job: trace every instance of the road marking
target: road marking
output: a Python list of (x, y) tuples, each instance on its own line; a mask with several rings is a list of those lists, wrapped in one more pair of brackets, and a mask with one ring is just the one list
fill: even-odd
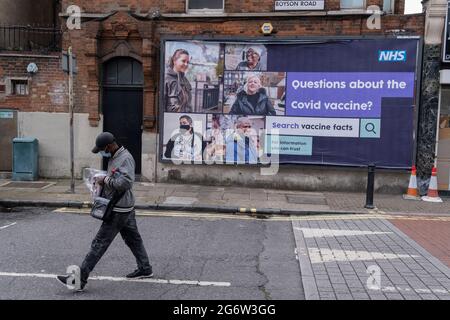
[(396, 287), (388, 286), (387, 287), (383, 287), (377, 290), (375, 289), (369, 289), (378, 291), (380, 290), (384, 292), (397, 292), (395, 291), (402, 292), (413, 292), (427, 294), (435, 293), (440, 294), (450, 294), (450, 290), (442, 289), (421, 289), (423, 288), (418, 289), (405, 287), (405, 288), (397, 286)]
[[(228, 287), (232, 284), (228, 282), (197, 281), (195, 280), (177, 280), (155, 279), (150, 278), (146, 279), (129, 279), (122, 277), (98, 276), (89, 277), (89, 280), (109, 281), (118, 282), (136, 282), (153, 283), (160, 284), (183, 285), (206, 286)], [(0, 272), (0, 276), (9, 277), (21, 277), (44, 278), (56, 278), (57, 274), (18, 273)]]
[(12, 223), (8, 225), (0, 227), (0, 231), (1, 230), (5, 229), (9, 227), (18, 224), (15, 222), (13, 223)]
[[(393, 220), (413, 220), (436, 221), (450, 221), (450, 217), (446, 216), (437, 216), (433, 217), (421, 216), (411, 216), (382, 214), (371, 214), (319, 214), (304, 216), (269, 215), (264, 215), (264, 221), (279, 222), (301, 221), (346, 220), (380, 219)], [(215, 220), (222, 219), (249, 220), (262, 220), (254, 215), (240, 214), (198, 213), (175, 211), (136, 210), (136, 216), (147, 217), (172, 217)], [(90, 209), (81, 209), (64, 207), (53, 210), (53, 212), (58, 213), (85, 214), (90, 214)]]
[[(163, 211), (141, 210), (136, 210), (136, 216), (147, 217), (176, 217), (183, 218), (206, 219), (213, 219), (211, 220), (224, 219), (249, 220), (261, 220), (254, 216), (235, 214), (201, 213), (197, 213), (174, 211)], [(264, 221), (282, 222), (285, 221), (287, 222), (299, 220), (303, 221), (306, 220), (329, 220), (352, 219), (378, 219), (386, 217), (381, 215), (359, 214), (360, 215), (353, 214), (333, 215), (327, 214), (329, 215), (323, 214), (325, 215), (303, 216), (268, 215), (266, 215)], [(53, 212), (58, 213), (88, 214), (90, 213), (90, 209), (81, 209), (64, 207), (53, 210)]]
[(360, 251), (346, 250), (342, 250), (322, 248), (308, 248), (309, 256), (312, 264), (328, 262), (335, 262), (358, 261), (383, 260), (397, 259), (402, 258), (418, 258), (419, 256), (415, 255), (401, 254), (397, 254), (377, 252)]
[(337, 230), (333, 229), (328, 229), (306, 228), (302, 228), (296, 227), (293, 229), (297, 230), (302, 231), (305, 238), (315, 238), (330, 237), (349, 236), (372, 235), (388, 234), (392, 234), (392, 232), (365, 231), (355, 230), (341, 229)]

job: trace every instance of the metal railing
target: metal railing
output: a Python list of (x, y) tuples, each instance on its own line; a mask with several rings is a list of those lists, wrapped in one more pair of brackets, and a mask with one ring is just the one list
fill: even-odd
[(195, 81), (195, 112), (202, 112), (219, 108), (220, 92), (220, 88), (219, 84), (206, 84), (201, 81)]
[(10, 26), (0, 25), (0, 51), (29, 51), (43, 53), (61, 51), (61, 44), (62, 34), (60, 30), (53, 27), (31, 26)]
[(214, 109), (218, 107), (219, 101), (219, 86), (215, 86), (212, 88), (206, 88), (206, 86), (203, 90), (203, 99), (202, 108), (205, 110)]

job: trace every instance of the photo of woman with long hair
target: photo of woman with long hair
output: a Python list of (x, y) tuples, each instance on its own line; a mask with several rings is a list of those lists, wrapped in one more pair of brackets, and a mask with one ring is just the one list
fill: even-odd
[(186, 77), (186, 72), (188, 71), (190, 60), (190, 56), (188, 51), (184, 49), (177, 49), (175, 51), (170, 59), (168, 69), (165, 74), (165, 93), (164, 100), (165, 110), (171, 112), (192, 112), (192, 87), (189, 81)]

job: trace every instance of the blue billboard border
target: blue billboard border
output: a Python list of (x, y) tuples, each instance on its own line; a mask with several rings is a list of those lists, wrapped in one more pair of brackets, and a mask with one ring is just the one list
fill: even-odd
[[(417, 139), (419, 116), (419, 112), (421, 97), (423, 51), (424, 40), (422, 36), (415, 35), (405, 36), (318, 36), (311, 37), (303, 36), (286, 37), (266, 36), (257, 38), (243, 37), (237, 36), (233, 37), (221, 35), (181, 36), (183, 35), (169, 35), (168, 34), (160, 36), (160, 68), (159, 105), (157, 109), (159, 113), (158, 117), (159, 123), (157, 127), (157, 132), (159, 135), (157, 148), (158, 150), (158, 161), (161, 163), (173, 163), (173, 161), (168, 159), (163, 158), (164, 107), (164, 90), (165, 60), (166, 42), (171, 41), (199, 41), (215, 43), (220, 43), (224, 42), (233, 44), (252, 43), (264, 45), (277, 44), (314, 44), (327, 43), (357, 40), (381, 40), (385, 39), (410, 40), (417, 40), (417, 53), (416, 58), (415, 81), (416, 88), (414, 99), (414, 109), (413, 137), (412, 166), (416, 165), (417, 159)], [(305, 165), (309, 166), (328, 167), (365, 168), (370, 164), (364, 165), (329, 163), (305, 162), (298, 163), (290, 162), (278, 162), (279, 165), (288, 166), (298, 166)], [(400, 170), (402, 171), (411, 169), (411, 167), (391, 167), (381, 166), (376, 168), (389, 171)], [(232, 166), (266, 167), (266, 165), (259, 163), (257, 164), (235, 164)], [(188, 163), (184, 163), (181, 165), (199, 165), (201, 164), (192, 162)], [(209, 165), (203, 159), (201, 165)], [(227, 165), (225, 163), (220, 165)]]

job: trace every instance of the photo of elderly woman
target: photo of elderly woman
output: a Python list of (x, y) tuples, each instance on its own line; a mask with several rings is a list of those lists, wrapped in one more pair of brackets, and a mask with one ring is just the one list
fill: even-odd
[(249, 75), (247, 78), (246, 83), (243, 90), (242, 90), (237, 94), (237, 98), (232, 107), (229, 114), (256, 115), (276, 115), (275, 110), (267, 95), (266, 91), (261, 85), (261, 81), (258, 75)]
[(254, 164), (258, 163), (259, 155), (259, 150), (261, 150), (261, 140), (265, 124), (265, 118), (261, 116), (216, 115), (207, 115), (207, 136), (206, 134), (207, 145), (204, 154), (204, 160), (216, 161), (214, 163), (241, 164)]
[(282, 100), (285, 89), (285, 73), (271, 73), (267, 72), (261, 73), (237, 72), (225, 72), (225, 97), (224, 113), (240, 115), (284, 115), (285, 111), (285, 107)]
[(261, 49), (255, 46), (256, 47), (251, 47), (246, 50), (245, 53), (245, 60), (239, 63), (236, 69), (236, 70), (255, 71), (262, 71), (261, 59), (262, 51)]
[(225, 50), (225, 60), (226, 70), (249, 71), (257, 72), (258, 71), (267, 71), (267, 50), (266, 46), (262, 45), (226, 45)]
[(185, 42), (169, 41), (165, 43), (166, 48), (165, 61), (164, 102), (163, 100), (164, 110), (168, 112), (197, 113), (209, 113), (222, 112), (223, 98), (223, 87), (222, 83), (223, 75), (223, 60), (224, 55), (222, 50), (220, 44), (208, 44), (196, 42)]
[(236, 120), (234, 133), (229, 135), (226, 139), (226, 163), (235, 163), (256, 164), (258, 161), (258, 153), (257, 134), (256, 130), (252, 127), (252, 123), (249, 118), (245, 117), (241, 117)]

